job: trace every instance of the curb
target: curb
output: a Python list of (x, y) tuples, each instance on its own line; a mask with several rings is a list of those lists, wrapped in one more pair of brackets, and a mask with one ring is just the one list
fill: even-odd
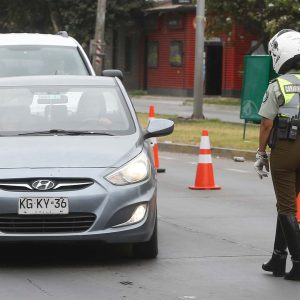
[[(212, 155), (216, 157), (228, 158), (233, 159), (233, 157), (242, 157), (246, 160), (254, 161), (256, 152), (254, 151), (241, 150), (237, 149), (223, 148), (217, 147), (213, 147), (211, 148), (212, 152)], [(169, 152), (175, 152), (198, 155), (199, 151), (199, 146), (194, 145), (169, 143), (163, 142), (165, 143), (158, 143), (159, 149), (159, 150)]]

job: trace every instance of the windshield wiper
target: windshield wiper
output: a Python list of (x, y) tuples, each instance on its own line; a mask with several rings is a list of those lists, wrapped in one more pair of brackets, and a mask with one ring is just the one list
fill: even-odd
[(17, 134), (18, 136), (35, 135), (57, 135), (55, 134), (62, 135), (102, 135), (113, 136), (115, 135), (107, 132), (104, 132), (86, 131), (84, 129), (83, 131), (77, 130), (72, 130), (54, 129), (50, 129), (52, 130), (40, 131), (36, 131), (21, 133)]

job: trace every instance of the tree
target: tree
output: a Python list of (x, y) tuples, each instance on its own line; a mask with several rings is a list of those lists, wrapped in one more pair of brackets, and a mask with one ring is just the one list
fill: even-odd
[(124, 25), (124, 24), (129, 25), (135, 25), (137, 21), (143, 17), (143, 10), (153, 5), (153, 0), (129, 0), (131, 1), (125, 0), (108, 0), (107, 3), (107, 14), (106, 18), (107, 22), (107, 26), (115, 29)]
[(48, 28), (50, 23), (49, 12), (48, 7), (44, 3), (44, 1), (36, 0), (38, 1), (30, 0), (27, 1), (17, 0), (12, 1), (8, 0), (2, 0), (0, 3), (0, 25), (1, 31), (5, 33), (8, 32), (45, 32)]
[(206, 8), (207, 12), (207, 35), (215, 35), (221, 32), (230, 32), (233, 24), (241, 25), (248, 31), (254, 34), (259, 39), (257, 47), (261, 44), (266, 45), (271, 36), (281, 29), (288, 28), (299, 30), (300, 28), (300, 17), (299, 2), (294, 0), (225, 0), (219, 1), (211, 0), (207, 0), (207, 4)]
[[(95, 27), (97, 0), (44, 0), (0, 0), (0, 24), (1, 32), (26, 32), (55, 33), (61, 30), (66, 30), (86, 47), (89, 45), (89, 41), (93, 38)], [(143, 9), (150, 6), (153, 1), (141, 0), (109, 0), (107, 3), (107, 14), (106, 18), (108, 27), (115, 28), (122, 26), (126, 23), (131, 23), (141, 16)]]

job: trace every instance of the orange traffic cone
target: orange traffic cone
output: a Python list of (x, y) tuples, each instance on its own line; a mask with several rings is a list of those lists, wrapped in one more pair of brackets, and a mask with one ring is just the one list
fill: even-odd
[(207, 130), (203, 130), (202, 133), (200, 144), (199, 157), (196, 174), (195, 182), (194, 186), (189, 186), (190, 189), (197, 190), (216, 190), (221, 189), (221, 187), (216, 185), (215, 184), (214, 180), (213, 167), (211, 155), (211, 151), (209, 138)]
[[(153, 154), (155, 167), (158, 173), (163, 173), (167, 170), (160, 168), (159, 167), (160, 162), (159, 164), (158, 146), (157, 139), (158, 138), (154, 137), (152, 138), (151, 139), (151, 143), (153, 150)], [(154, 107), (152, 104), (149, 109), (149, 115), (148, 120), (153, 119), (155, 118), (155, 114)]]
[(300, 194), (299, 192), (296, 202), (297, 200), (297, 213), (296, 217), (299, 223), (300, 223)]

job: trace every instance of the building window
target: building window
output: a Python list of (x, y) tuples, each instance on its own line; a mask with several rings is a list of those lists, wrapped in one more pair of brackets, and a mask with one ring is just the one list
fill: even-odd
[(158, 66), (158, 50), (159, 46), (158, 42), (150, 41), (149, 40), (148, 47), (148, 55), (147, 64), (148, 68), (157, 68)]
[(131, 71), (132, 61), (131, 56), (132, 58), (132, 38), (128, 36), (125, 39), (125, 63), (124, 68), (125, 72), (129, 72)]
[(173, 14), (175, 15), (170, 15), (167, 20), (167, 25), (169, 29), (181, 29), (183, 24), (182, 23), (182, 16), (177, 14)]
[(172, 41), (170, 45), (170, 62), (171, 66), (180, 67), (183, 65), (183, 42), (181, 41)]

